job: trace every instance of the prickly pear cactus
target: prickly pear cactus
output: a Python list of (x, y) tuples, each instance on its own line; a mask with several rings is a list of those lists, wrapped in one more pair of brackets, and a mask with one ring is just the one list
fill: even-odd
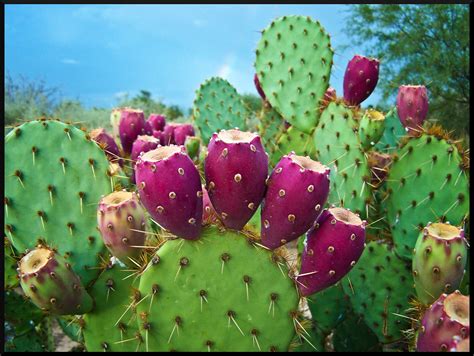
[(255, 66), (259, 81), (268, 101), (287, 121), (300, 130), (309, 134), (318, 121), (319, 114), (318, 107), (328, 87), (331, 68), (333, 61), (333, 50), (330, 43), (330, 37), (318, 21), (313, 21), (310, 17), (298, 16), (284, 16), (275, 20), (262, 31), (262, 35), (256, 50)]
[[(139, 333), (138, 326), (139, 318), (136, 312), (136, 306), (142, 299), (138, 290), (139, 279), (132, 277), (128, 278), (133, 272), (127, 271), (116, 264), (106, 268), (102, 272), (90, 291), (91, 296), (95, 299), (96, 304), (94, 310), (88, 314), (84, 315), (83, 319), (79, 320), (79, 324), (82, 329), (86, 347), (89, 352), (100, 352), (104, 351), (117, 352), (129, 352), (144, 351), (144, 340)], [(144, 302), (148, 308), (149, 303)]]
[(275, 166), (280, 160), (283, 156), (288, 154), (291, 152), (295, 152), (296, 155), (304, 156), (308, 156), (311, 158), (315, 158), (315, 150), (311, 133), (307, 134), (292, 126), (282, 132), (279, 137), (275, 147), (270, 156), (271, 166)]
[(340, 283), (339, 283), (307, 297), (308, 306), (312, 315), (312, 319), (316, 324), (316, 326), (326, 334), (327, 334), (345, 319), (347, 313), (350, 308), (349, 298), (345, 294)]
[(273, 254), (254, 245), (243, 234), (230, 231), (220, 232), (219, 228), (210, 226), (204, 229), (199, 241), (191, 241), (179, 239), (167, 241), (158, 251), (154, 258), (158, 262), (150, 265), (140, 278), (139, 290), (144, 301), (137, 306), (137, 311), (142, 318), (139, 322), (141, 333), (148, 342), (146, 349), (156, 351), (182, 350), (191, 351), (252, 351), (287, 350), (295, 331), (295, 322), (298, 299), (296, 288), (293, 282), (287, 275), (286, 266), (281, 266)]
[(365, 219), (369, 218), (368, 213), (370, 213), (369, 205), (371, 201), (371, 190), (369, 185), (371, 173), (357, 133), (358, 125), (352, 110), (341, 103), (331, 102), (323, 112), (314, 133), (313, 138), (316, 151), (316, 158), (331, 169), (331, 186), (328, 203), (347, 208), (359, 214)]
[(242, 130), (245, 130), (247, 126), (247, 121), (249, 114), (245, 106), (235, 88), (227, 81), (218, 77), (214, 77), (205, 81), (196, 92), (196, 97), (194, 101), (194, 115), (195, 125), (200, 132), (204, 145), (207, 145), (213, 133), (225, 129), (232, 129), (237, 127)]
[(448, 138), (439, 134), (422, 133), (419, 137), (408, 138), (403, 147), (397, 151), (387, 177), (387, 195), (386, 199), (387, 214), (397, 253), (406, 258), (412, 258), (412, 252), (420, 230), (430, 222), (443, 221), (449, 221), (452, 225), (460, 226), (464, 223), (469, 211), (469, 185), (466, 165), (457, 146), (450, 142)]
[(380, 242), (370, 241), (367, 245), (359, 261), (351, 272), (342, 281), (344, 291), (349, 297), (355, 313), (363, 317), (366, 323), (377, 336), (381, 343), (391, 343), (403, 338), (402, 330), (409, 329), (410, 324), (406, 316), (406, 310), (410, 307), (409, 302), (415, 294), (411, 272), (411, 266), (397, 256), (388, 245)]
[(104, 251), (104, 245), (96, 227), (95, 215), (96, 205), (101, 195), (110, 193), (111, 189), (108, 173), (109, 163), (105, 154), (84, 132), (71, 125), (56, 121), (29, 121), (7, 134), (5, 145), (5, 229), (14, 247), (19, 251), (34, 248), (41, 239), (51, 248), (57, 248), (59, 253), (67, 260), (86, 286), (96, 275), (98, 271), (90, 268), (99, 265), (99, 254)]
[(406, 135), (406, 131), (399, 119), (397, 113), (395, 106), (386, 114), (385, 119), (385, 128), (382, 136), (378, 143), (375, 145), (375, 149), (381, 152), (387, 153), (391, 153), (397, 149), (400, 139)]
[(341, 322), (334, 331), (333, 342), (335, 352), (371, 352), (382, 351), (382, 346), (374, 332), (366, 325), (362, 317), (354, 315), (352, 312), (347, 315), (346, 319)]

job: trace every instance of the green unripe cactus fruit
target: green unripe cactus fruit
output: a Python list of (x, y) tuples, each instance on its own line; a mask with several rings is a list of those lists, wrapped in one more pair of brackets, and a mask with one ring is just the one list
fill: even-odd
[(375, 145), (375, 149), (382, 152), (387, 153), (391, 153), (397, 149), (400, 139), (406, 135), (406, 131), (400, 121), (398, 117), (396, 108), (394, 106), (385, 116), (385, 128), (382, 136), (378, 143)]
[(428, 305), (432, 304), (441, 294), (445, 293), (449, 294), (458, 289), (464, 274), (467, 257), (467, 246), (463, 230), (449, 224), (437, 223), (433, 223), (424, 228), (418, 239), (414, 250), (414, 254), (412, 266), (416, 290), (419, 300)]
[(231, 231), (220, 232), (219, 228), (211, 226), (203, 229), (200, 239), (196, 241), (178, 239), (167, 241), (158, 251), (154, 257), (159, 262), (150, 265), (140, 278), (140, 292), (144, 302), (137, 305), (138, 314), (146, 316), (140, 320), (140, 331), (148, 341), (147, 350), (152, 351), (182, 350), (187, 351), (250, 351), (287, 350), (295, 332), (298, 298), (294, 282), (288, 277), (285, 265), (271, 252), (257, 246), (242, 234)]
[(24, 292), (32, 301), (36, 305), (43, 310), (57, 315), (76, 314), (83, 314), (90, 311), (93, 307), (93, 299), (88, 295), (79, 278), (72, 270), (70, 264), (63, 258), (52, 250), (42, 246), (38, 246), (37, 248), (27, 253), (19, 262), (19, 274), (21, 286)]
[(268, 101), (285, 119), (298, 129), (309, 134), (318, 121), (319, 115), (318, 107), (328, 87), (333, 55), (329, 36), (318, 22), (313, 21), (310, 17), (298, 16), (283, 16), (274, 21), (262, 31), (262, 36), (257, 46), (255, 66), (259, 81)]
[(359, 125), (359, 137), (363, 148), (367, 150), (371, 148), (379, 141), (383, 134), (385, 127), (385, 116), (381, 112), (374, 110), (370, 109), (365, 112), (362, 118)]
[(232, 129), (236, 127), (243, 131), (247, 129), (248, 111), (236, 89), (227, 81), (218, 77), (212, 77), (204, 82), (196, 92), (196, 97), (194, 101), (194, 116), (195, 126), (199, 129), (201, 138), (206, 147), (213, 133), (222, 130)]
[(185, 142), (186, 151), (190, 158), (194, 160), (198, 157), (200, 148), (201, 140), (197, 137), (191, 136), (187, 136)]

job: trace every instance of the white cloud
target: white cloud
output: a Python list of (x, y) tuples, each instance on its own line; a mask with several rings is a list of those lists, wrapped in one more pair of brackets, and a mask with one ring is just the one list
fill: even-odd
[(78, 61), (74, 59), (68, 58), (66, 58), (61, 60), (61, 63), (71, 65), (75, 65), (79, 64), (79, 61)]
[(230, 74), (232, 73), (232, 67), (228, 64), (224, 64), (219, 68), (218, 73), (217, 75), (222, 78), (224, 79), (228, 79)]
[(114, 95), (115, 98), (117, 99), (121, 99), (127, 96), (128, 96), (128, 92), (124, 91), (119, 91), (121, 92), (116, 92)]

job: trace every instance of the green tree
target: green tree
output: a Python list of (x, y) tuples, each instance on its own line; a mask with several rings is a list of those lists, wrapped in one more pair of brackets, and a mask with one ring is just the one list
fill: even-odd
[(379, 82), (385, 102), (394, 103), (400, 85), (409, 84), (422, 84), (428, 86), (430, 105), (428, 119), (439, 123), (447, 129), (454, 130), (457, 137), (469, 134), (469, 92), (470, 88), (469, 53), (469, 5), (355, 5), (350, 8), (345, 30), (352, 40), (352, 44), (362, 45), (366, 55), (377, 57), (381, 61)]

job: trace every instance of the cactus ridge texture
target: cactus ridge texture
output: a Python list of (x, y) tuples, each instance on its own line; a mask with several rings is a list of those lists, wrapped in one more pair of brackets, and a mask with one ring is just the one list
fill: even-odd
[(381, 343), (391, 343), (403, 338), (403, 331), (409, 329), (409, 320), (398, 315), (406, 315), (406, 310), (411, 307), (409, 303), (415, 294), (411, 272), (411, 266), (397, 256), (389, 246), (383, 243), (371, 241), (367, 245), (358, 263), (346, 277), (342, 279), (343, 289), (349, 297), (355, 313), (363, 317), (366, 323), (377, 336)]
[(331, 183), (328, 203), (347, 208), (359, 214), (365, 219), (369, 218), (370, 211), (371, 195), (370, 178), (371, 174), (367, 159), (362, 149), (358, 134), (358, 124), (351, 109), (339, 102), (331, 102), (323, 112), (313, 135), (314, 144), (316, 149), (316, 159), (331, 168)]
[(387, 195), (386, 200), (387, 212), (386, 216), (390, 226), (397, 253), (403, 257), (411, 259), (412, 254), (419, 232), (429, 221), (448, 221), (455, 226), (461, 226), (466, 218), (469, 211), (469, 184), (461, 154), (456, 146), (444, 138), (438, 137), (433, 134), (423, 133), (419, 137), (409, 138), (405, 145), (397, 151), (387, 177)]
[(79, 322), (83, 333), (86, 349), (91, 352), (136, 352), (145, 350), (144, 335), (140, 335), (138, 324), (139, 318), (136, 311), (137, 305), (142, 299), (138, 289), (139, 280), (132, 278), (126, 278), (132, 273), (116, 265), (110, 265), (104, 269), (90, 290), (90, 295), (95, 299), (96, 303), (95, 308), (84, 316)]
[(145, 317), (139, 322), (142, 334), (147, 332), (149, 350), (164, 351), (174, 350), (205, 351), (267, 351), (273, 348), (280, 350), (287, 350), (294, 333), (294, 314), (298, 305), (298, 297), (294, 283), (272, 253), (262, 248), (256, 248), (246, 236), (240, 233), (229, 231), (222, 232), (216, 227), (211, 226), (204, 229), (199, 241), (169, 240), (158, 251), (154, 257), (160, 262), (151, 265), (141, 276), (139, 290), (145, 301), (137, 306), (137, 312)]
[(6, 233), (15, 248), (19, 251), (35, 248), (39, 239), (52, 248), (57, 248), (59, 253), (70, 263), (73, 269), (81, 278), (85, 286), (96, 277), (97, 271), (90, 268), (99, 265), (99, 255), (104, 251), (105, 247), (96, 228), (95, 209), (100, 197), (111, 192), (111, 178), (108, 174), (109, 163), (105, 154), (94, 141), (82, 131), (73, 126), (57, 121), (44, 120), (25, 123), (11, 131), (7, 136), (5, 142), (5, 202), (8, 213), (5, 214), (5, 227)]
[(207, 145), (213, 133), (218, 132), (223, 129), (226, 130), (236, 128), (242, 130), (246, 130), (249, 113), (240, 96), (232, 85), (227, 80), (217, 77), (213, 77), (202, 83), (196, 93), (193, 110), (194, 114), (194, 122), (199, 131), (204, 144)]
[(434, 223), (425, 227), (418, 238), (415, 246), (412, 266), (414, 278), (418, 299), (426, 304), (431, 304), (443, 293), (451, 293), (458, 289), (465, 272), (465, 268), (467, 259), (467, 242), (464, 237), (464, 231), (452, 225), (440, 223)]
[(331, 47), (329, 36), (319, 22), (313, 21), (310, 17), (298, 16), (284, 16), (275, 20), (264, 29), (256, 50), (255, 68), (262, 88), (270, 104), (290, 123), (303, 132), (310, 133), (317, 123), (319, 115), (318, 107), (328, 87), (334, 51)]

